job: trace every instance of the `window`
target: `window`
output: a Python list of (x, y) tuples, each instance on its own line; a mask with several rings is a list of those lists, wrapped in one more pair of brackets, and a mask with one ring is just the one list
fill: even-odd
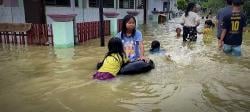
[(144, 4), (143, 0), (137, 0), (136, 5), (137, 7), (135, 8), (139, 9), (143, 9)]
[(170, 11), (170, 2), (163, 2), (163, 11)]
[[(106, 8), (114, 8), (114, 0), (103, 0), (103, 7)], [(99, 0), (89, 0), (89, 7), (99, 7)]]
[(119, 8), (132, 9), (134, 9), (134, 0), (119, 0)]
[(104, 8), (114, 8), (114, 0), (103, 0), (104, 4), (103, 5)]
[(98, 7), (99, 5), (99, 0), (89, 0), (89, 7)]
[[(45, 4), (47, 5), (58, 6), (65, 6), (69, 7), (70, 5), (70, 0), (45, 0)], [(78, 0), (75, 0), (75, 6), (78, 6)]]

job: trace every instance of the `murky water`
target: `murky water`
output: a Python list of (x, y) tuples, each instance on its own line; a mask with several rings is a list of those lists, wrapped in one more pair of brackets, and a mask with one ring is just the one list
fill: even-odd
[(0, 45), (0, 111), (3, 112), (94, 112), (237, 112), (246, 112), (250, 110), (250, 35), (246, 36), (243, 46), (243, 56), (239, 58), (228, 56), (217, 49), (217, 42), (215, 38), (211, 44), (204, 44), (200, 36), (197, 42), (183, 45), (182, 39), (176, 39), (173, 25), (176, 23), (169, 23), (165, 25), (147, 25), (143, 29), (146, 50), (148, 50), (152, 40), (156, 39), (160, 41), (163, 48), (167, 50), (168, 54), (171, 55), (171, 59), (161, 55), (150, 55), (146, 53), (156, 64), (156, 68), (149, 73), (132, 76), (120, 76), (111, 81), (100, 81), (92, 80), (92, 75), (95, 71), (95, 65), (98, 60), (101, 60), (107, 48), (99, 47), (99, 40), (93, 40), (74, 48), (62, 49), (54, 49), (50, 47)]

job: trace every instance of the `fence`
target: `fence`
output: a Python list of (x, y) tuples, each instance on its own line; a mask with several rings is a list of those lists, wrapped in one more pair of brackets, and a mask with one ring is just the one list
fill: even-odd
[(15, 44), (19, 44), (17, 43), (24, 44), (25, 44), (26, 36), (27, 36), (25, 32), (0, 32), (0, 43), (4, 43), (11, 44), (9, 43)]
[(53, 25), (43, 24), (32, 24), (30, 30), (26, 32), (0, 32), (0, 43), (13, 44), (20, 44), (37, 45), (46, 45), (51, 44), (53, 43), (52, 26)]
[[(49, 45), (49, 44), (53, 45), (53, 36), (52, 25), (46, 24), (32, 24), (30, 30), (26, 32), (0, 32), (0, 43), (13, 44), (18, 44), (37, 45)], [(99, 30), (99, 21), (95, 21), (93, 22), (89, 22), (77, 23), (77, 38), (76, 38), (78, 43), (82, 43), (88, 40), (93, 39), (100, 37)], [(105, 36), (110, 35), (110, 22), (109, 20), (105, 20), (104, 23), (104, 34)], [(119, 28), (121, 27), (120, 25)]]
[(118, 19), (117, 23), (118, 25), (118, 31), (119, 33), (122, 29), (122, 20), (124, 19)]
[(42, 45), (53, 44), (53, 36), (52, 25), (42, 24), (33, 24), (30, 31), (27, 32), (28, 37), (27, 39), (27, 43), (30, 44)]
[[(88, 40), (93, 39), (100, 37), (99, 30), (99, 25), (100, 25), (99, 21), (95, 21), (93, 22), (89, 22), (77, 23), (77, 39), (79, 43), (82, 43)], [(105, 36), (110, 35), (110, 22), (109, 20), (105, 20), (104, 23), (104, 34)]]

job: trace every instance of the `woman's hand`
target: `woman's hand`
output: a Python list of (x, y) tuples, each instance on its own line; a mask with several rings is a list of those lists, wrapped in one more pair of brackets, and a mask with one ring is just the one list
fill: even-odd
[(141, 57), (137, 60), (141, 60), (146, 62), (149, 63), (150, 59), (146, 57), (142, 56), (139, 56)]

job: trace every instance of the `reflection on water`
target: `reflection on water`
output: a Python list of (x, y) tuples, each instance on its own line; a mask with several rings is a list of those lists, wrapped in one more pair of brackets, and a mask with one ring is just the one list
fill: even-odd
[(95, 63), (103, 58), (106, 48), (99, 47), (99, 40), (92, 40), (82, 45), (66, 49), (55, 49), (50, 47), (28, 46), (0, 45), (0, 105), (1, 112), (13, 112), (18, 110), (20, 112), (38, 111), (55, 112), (147, 112), (228, 112), (240, 111), (238, 112), (250, 111), (250, 76), (248, 75), (250, 71), (250, 38), (245, 38), (243, 46), (243, 56), (239, 58), (228, 56), (220, 52), (217, 48), (217, 41), (215, 38), (211, 44), (204, 44), (202, 40), (202, 35), (200, 35), (196, 43), (189, 43), (183, 44), (181, 39), (175, 37), (175, 29), (176, 21), (174, 20), (164, 25), (152, 25), (144, 26), (142, 30), (144, 35), (146, 50), (148, 50), (152, 40), (159, 40), (162, 46), (172, 58), (169, 58), (163, 55), (150, 55), (147, 51), (146, 54), (156, 63), (156, 68), (148, 73), (131, 76), (120, 76), (113, 80), (109, 81), (100, 81), (92, 80), (92, 75), (95, 71)]
[(76, 54), (74, 53), (75, 49), (73, 48), (66, 48), (64, 49), (54, 49), (54, 51), (57, 57), (64, 60), (72, 60), (72, 57)]

